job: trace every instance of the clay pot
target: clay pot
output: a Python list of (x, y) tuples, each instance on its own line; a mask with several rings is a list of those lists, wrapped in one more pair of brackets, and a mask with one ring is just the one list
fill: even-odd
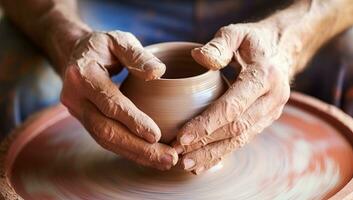
[(144, 81), (130, 74), (121, 87), (121, 91), (141, 110), (151, 117), (157, 124), (160, 128), (162, 133), (161, 142), (166, 143), (170, 143), (176, 136), (179, 128), (187, 121), (201, 112), (207, 106), (223, 94), (226, 90), (227, 86), (219, 71), (210, 71), (195, 62), (191, 56), (190, 50), (201, 45), (200, 44), (185, 42), (169, 42), (149, 46), (145, 48), (150, 51), (164, 63), (166, 64), (166, 73), (160, 79), (151, 81)]

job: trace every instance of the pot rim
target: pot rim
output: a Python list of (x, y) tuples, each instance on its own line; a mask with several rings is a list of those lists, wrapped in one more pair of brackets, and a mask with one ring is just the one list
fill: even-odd
[[(192, 42), (178, 41), (175, 41), (171, 42), (165, 42), (149, 45), (144, 48), (149, 51), (153, 54), (160, 52), (167, 49), (172, 51), (189, 50), (190, 48), (190, 57), (191, 55), (191, 49), (203, 46), (203, 44), (199, 43)], [(213, 75), (214, 74), (219, 72), (219, 70), (211, 70), (204, 67), (207, 71), (198, 75), (189, 77), (181, 78), (161, 78), (153, 80), (150, 81), (153, 82), (166, 82), (181, 83), (185, 84), (186, 80), (188, 82), (197, 82), (206, 78)]]

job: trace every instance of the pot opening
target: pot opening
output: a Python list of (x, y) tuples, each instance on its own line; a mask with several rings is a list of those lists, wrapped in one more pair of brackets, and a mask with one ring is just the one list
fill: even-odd
[(194, 77), (205, 73), (209, 70), (200, 65), (195, 61), (193, 59), (191, 55), (190, 56), (190, 51), (187, 51), (182, 54), (178, 54), (173, 52), (169, 52), (168, 55), (160, 56), (156, 55), (166, 66), (166, 70), (165, 74), (160, 78), (164, 79), (178, 79)]

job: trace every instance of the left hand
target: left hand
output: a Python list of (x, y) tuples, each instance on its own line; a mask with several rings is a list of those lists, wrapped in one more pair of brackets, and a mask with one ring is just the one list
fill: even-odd
[(177, 141), (175, 147), (178, 153), (182, 153), (180, 160), (181, 165), (184, 170), (191, 171), (197, 174), (215, 165), (227, 154), (249, 142), (254, 136), (268, 126), (281, 115), (284, 106), (289, 98), (290, 92), (290, 80), (292, 72), (291, 68), (292, 62), (291, 56), (287, 54), (285, 43), (281, 37), (280, 31), (274, 24), (268, 23), (260, 22), (258, 23), (240, 24), (230, 25), (222, 28), (216, 33), (215, 38), (201, 48), (197, 48), (192, 51), (192, 55), (195, 60), (203, 66), (212, 70), (218, 70), (226, 66), (234, 59), (241, 65), (242, 69), (236, 80), (231, 86), (226, 93), (201, 114), (185, 124), (178, 134)]
[(94, 31), (79, 39), (73, 49), (71, 56), (68, 60), (62, 63), (69, 63), (64, 67), (63, 88), (61, 98), (62, 103), (67, 106), (69, 112), (79, 120), (96, 142), (106, 149), (135, 162), (141, 165), (155, 168), (161, 170), (168, 170), (177, 163), (178, 156), (175, 150), (168, 145), (160, 143), (161, 131), (155, 122), (148, 116), (136, 107), (127, 97), (123, 95), (118, 86), (109, 78), (121, 71), (125, 65), (130, 72), (144, 80), (158, 79), (162, 76), (165, 70), (165, 65), (156, 57), (144, 49), (136, 37), (130, 33), (120, 31), (100, 32)]

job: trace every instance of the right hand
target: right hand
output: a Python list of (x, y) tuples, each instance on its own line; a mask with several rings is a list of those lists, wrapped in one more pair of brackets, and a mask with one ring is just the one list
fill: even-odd
[(76, 42), (70, 57), (64, 70), (63, 85), (61, 97), (62, 102), (68, 109), (70, 113), (78, 119), (89, 132), (94, 139), (104, 148), (142, 165), (164, 170), (170, 169), (178, 161), (178, 156), (175, 150), (169, 146), (158, 142), (161, 136), (161, 132), (159, 128), (151, 118), (141, 111), (126, 97), (120, 92), (118, 86), (111, 81), (110, 76), (121, 71), (122, 67), (126, 66), (131, 73), (147, 81), (159, 78), (165, 73), (165, 65), (157, 58), (145, 50), (135, 36), (127, 32), (115, 31), (110, 32), (94, 32)]

